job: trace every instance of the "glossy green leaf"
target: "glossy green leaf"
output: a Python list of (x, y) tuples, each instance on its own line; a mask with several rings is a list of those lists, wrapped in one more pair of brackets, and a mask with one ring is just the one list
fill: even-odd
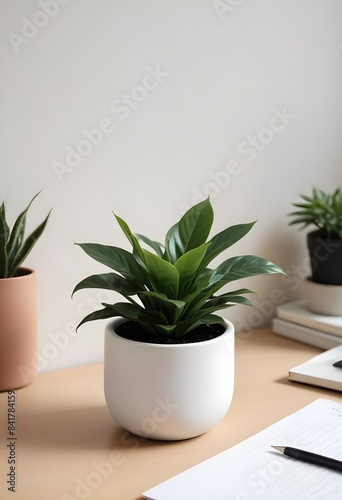
[(228, 259), (217, 267), (210, 281), (212, 283), (220, 282), (221, 284), (225, 284), (240, 279), (260, 275), (282, 274), (285, 275), (284, 271), (278, 266), (263, 258), (252, 255), (242, 255), (244, 256), (239, 256)]
[(164, 315), (160, 310), (152, 310), (140, 308), (138, 316), (139, 322), (144, 324), (144, 327), (147, 323), (158, 324), (168, 324), (167, 318)]
[(28, 237), (22, 244), (21, 246), (15, 254), (13, 258), (9, 264), (8, 272), (10, 277), (14, 275), (16, 271), (26, 258), (31, 251), (33, 247), (44, 231), (48, 221), (51, 211), (51, 209), (49, 213), (44, 220)]
[(172, 337), (174, 332), (176, 328), (176, 325), (172, 325), (156, 324), (155, 326), (156, 332), (166, 337)]
[(245, 289), (233, 290), (235, 291), (225, 293), (218, 296), (214, 296), (210, 299), (205, 302), (205, 308), (211, 308), (220, 307), (231, 303), (234, 304), (241, 304), (245, 305), (250, 306), (252, 305), (250, 301), (245, 297), (243, 297), (243, 294), (249, 294), (256, 293), (251, 290), (244, 288)]
[(21, 247), (24, 241), (24, 236), (26, 223), (26, 219), (27, 213), (31, 205), (35, 199), (40, 193), (40, 192), (34, 196), (25, 210), (19, 215), (14, 224), (7, 244), (7, 252), (10, 259), (14, 259), (17, 253)]
[(122, 230), (131, 244), (134, 250), (139, 257), (144, 263), (144, 253), (136, 236), (133, 234), (128, 225), (124, 220), (115, 214), (114, 215), (115, 217)]
[(134, 321), (139, 319), (139, 311), (143, 308), (137, 304), (128, 303), (124, 302), (118, 302), (115, 304), (111, 304), (105, 303), (101, 304), (104, 305), (106, 309), (112, 310), (115, 316), (122, 316), (127, 319), (132, 320)]
[(80, 246), (85, 253), (100, 263), (116, 271), (131, 281), (140, 283), (144, 283), (147, 278), (143, 268), (139, 265), (133, 255), (127, 251), (118, 247), (111, 246), (92, 243), (76, 243), (76, 245)]
[(161, 293), (165, 293), (170, 298), (176, 299), (178, 295), (179, 276), (176, 268), (170, 263), (162, 259), (156, 255), (144, 250), (147, 270), (149, 274), (152, 290)]
[(252, 306), (252, 304), (247, 298), (243, 297), (236, 297), (232, 300), (224, 301), (220, 302), (219, 300), (215, 305), (210, 305), (210, 301), (207, 301), (197, 313), (198, 317), (203, 317), (207, 315), (223, 309), (225, 309), (235, 306), (233, 305), (237, 305)]
[(88, 322), (97, 320), (108, 319), (113, 317), (120, 316), (120, 314), (117, 314), (113, 309), (108, 307), (104, 307), (104, 308), (93, 312), (89, 314), (84, 318), (82, 320), (77, 326), (76, 328), (76, 332), (77, 332), (80, 326)]
[(125, 278), (115, 273), (104, 273), (106, 274), (93, 275), (86, 278), (77, 284), (72, 293), (72, 297), (75, 292), (82, 289), (95, 288), (110, 290), (121, 294), (126, 297), (137, 294), (138, 288), (129, 283)]
[(179, 322), (174, 330), (173, 335), (177, 338), (181, 338), (185, 336), (189, 332), (198, 326), (202, 324), (208, 324), (206, 325), (212, 324), (225, 325), (224, 319), (218, 315), (210, 314), (206, 315), (202, 313), (195, 316)]
[(166, 236), (166, 244), (165, 244), (167, 256), (171, 263), (173, 263), (185, 253), (205, 243), (210, 231), (213, 221), (213, 211), (209, 199), (207, 199), (190, 208), (183, 216), (178, 223), (171, 227)]
[(227, 228), (216, 235), (210, 240), (210, 245), (203, 260), (203, 265), (206, 266), (216, 257), (224, 251), (244, 237), (247, 233), (251, 230), (255, 223), (255, 221), (250, 223), (244, 224), (235, 225)]
[(9, 230), (8, 226), (6, 222), (5, 207), (3, 203), (0, 208), (0, 279), (8, 277), (8, 266), (7, 243), (9, 235)]
[(194, 249), (188, 251), (176, 260), (174, 266), (178, 271), (180, 284), (180, 289), (183, 290), (186, 283), (194, 277), (202, 264), (203, 258), (205, 254), (210, 243), (205, 243)]
[(142, 292), (138, 294), (140, 299), (151, 308), (158, 311), (161, 310), (167, 322), (173, 323), (177, 321), (183, 310), (185, 305), (185, 301), (168, 299), (166, 295), (154, 292)]
[(3, 202), (0, 208), (0, 278), (9, 278), (14, 276), (20, 266), (24, 261), (43, 232), (47, 223), (51, 210), (45, 219), (31, 234), (25, 241), (24, 237), (26, 218), (27, 213), (32, 203), (39, 194), (38, 192), (32, 199), (27, 207), (17, 218), (11, 231), (6, 220), (5, 206)]
[(160, 243), (156, 241), (152, 240), (141, 234), (136, 234), (136, 237), (154, 250), (157, 255), (161, 258), (163, 258), (164, 252), (164, 246)]
[(317, 188), (313, 188), (311, 196), (304, 195), (300, 195), (300, 198), (305, 202), (292, 203), (296, 210), (287, 215), (293, 218), (289, 225), (298, 224), (302, 224), (301, 229), (305, 228), (311, 224), (317, 227), (325, 237), (332, 237), (342, 239), (342, 192), (341, 188), (337, 188), (332, 194), (328, 194)]
[(4, 202), (3, 202), (0, 207), (1, 230), (1, 240), (5, 243), (7, 243), (9, 238), (10, 233), (10, 229), (7, 223), (6, 218), (6, 211)]
[(206, 268), (201, 270), (183, 295), (178, 297), (186, 303), (183, 314), (188, 314), (188, 312), (199, 308), (214, 292), (208, 291), (210, 280), (214, 272), (214, 270)]

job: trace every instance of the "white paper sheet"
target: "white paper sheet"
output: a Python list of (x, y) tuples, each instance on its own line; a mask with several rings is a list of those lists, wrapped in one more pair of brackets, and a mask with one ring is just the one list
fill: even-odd
[(270, 445), (296, 447), (342, 460), (342, 403), (322, 399), (318, 399), (309, 405), (235, 446), (147, 491), (143, 494), (144, 498), (151, 500), (278, 500), (342, 500), (342, 473), (337, 472), (289, 458), (272, 449)]

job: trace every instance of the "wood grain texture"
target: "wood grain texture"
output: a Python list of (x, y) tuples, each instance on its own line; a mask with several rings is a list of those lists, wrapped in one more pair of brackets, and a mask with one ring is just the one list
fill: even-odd
[(224, 419), (206, 434), (190, 440), (178, 442), (161, 442), (145, 440), (136, 437), (119, 427), (111, 417), (106, 406), (103, 391), (103, 364), (97, 364), (78, 367), (39, 375), (31, 385), (16, 391), (16, 494), (7, 490), (6, 475), (8, 471), (7, 456), (7, 393), (0, 393), (0, 498), (20, 500), (73, 500), (78, 499), (105, 500), (139, 500), (142, 492), (164, 480), (218, 453), (248, 437), (320, 397), (342, 401), (341, 395), (336, 392), (287, 381), (288, 368), (302, 363), (321, 350), (273, 334), (268, 328), (241, 334), (236, 335), (236, 386), (232, 404)]

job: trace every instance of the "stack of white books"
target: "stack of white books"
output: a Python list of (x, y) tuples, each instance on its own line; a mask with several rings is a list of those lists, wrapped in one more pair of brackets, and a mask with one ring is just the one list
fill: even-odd
[(277, 316), (272, 321), (272, 329), (274, 333), (326, 350), (342, 344), (342, 316), (332, 316), (322, 315), (311, 312), (308, 308), (305, 300), (298, 300), (277, 306), (276, 311)]

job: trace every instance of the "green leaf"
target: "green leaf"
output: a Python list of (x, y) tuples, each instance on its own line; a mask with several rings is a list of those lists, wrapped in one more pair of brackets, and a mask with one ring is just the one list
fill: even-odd
[[(202, 297), (204, 293), (205, 295), (211, 278), (214, 273), (214, 270), (207, 268), (201, 270), (191, 284), (187, 289), (185, 294), (178, 297), (186, 303), (185, 307), (184, 312), (187, 312), (189, 308), (194, 306), (198, 300), (202, 302), (201, 296)], [(208, 297), (212, 294), (209, 292)]]
[(2, 225), (3, 223), (2, 232), (2, 236), (4, 241), (7, 242), (9, 237), (10, 231), (10, 229), (6, 221), (6, 212), (4, 203), (4, 201), (0, 207), (0, 218), (2, 218)]
[[(225, 261), (215, 270), (210, 279), (208, 286), (195, 297), (189, 305), (188, 309), (191, 311), (202, 306), (204, 302), (225, 285), (233, 281), (240, 279), (258, 275), (279, 274), (286, 275), (283, 270), (274, 264), (262, 258), (250, 255), (234, 257)], [(252, 293), (250, 291), (242, 293)]]
[(185, 305), (184, 301), (168, 299), (166, 295), (154, 292), (142, 292), (138, 294), (138, 295), (146, 307), (157, 311), (161, 310), (164, 316), (165, 320), (172, 324), (177, 321), (183, 310)]
[(112, 310), (115, 314), (115, 316), (121, 316), (129, 320), (135, 321), (139, 319), (139, 313), (142, 308), (137, 304), (133, 304), (126, 302), (119, 302), (115, 304), (109, 304), (105, 303), (101, 304), (104, 305), (106, 309), (107, 308)]
[(290, 224), (302, 224), (301, 229), (303, 229), (309, 225), (312, 224), (322, 232), (325, 237), (333, 237), (342, 238), (342, 192), (340, 188), (338, 188), (331, 194), (327, 194), (319, 189), (313, 188), (311, 196), (300, 195), (301, 199), (305, 202), (293, 203), (293, 206), (299, 209), (287, 215), (294, 217)]
[(115, 316), (120, 316), (128, 320), (133, 321), (150, 333), (156, 335), (156, 330), (153, 325), (160, 320), (163, 321), (165, 319), (162, 314), (158, 311), (147, 311), (137, 304), (133, 304), (122, 302), (123, 303), (110, 304), (102, 303), (105, 307), (112, 310)]
[(198, 326), (202, 324), (217, 324), (225, 326), (225, 322), (223, 318), (217, 315), (211, 314), (205, 315), (201, 314), (196, 317), (187, 318), (186, 320), (178, 322), (173, 334), (176, 338), (180, 338), (185, 336), (189, 332)]
[(139, 310), (138, 318), (141, 325), (142, 323), (143, 325), (147, 330), (146, 325), (146, 323), (151, 323), (156, 324), (163, 323), (167, 324), (167, 319), (161, 311), (157, 310), (147, 310), (143, 308)]
[(213, 211), (209, 199), (207, 199), (190, 208), (183, 216), (178, 223), (171, 227), (166, 236), (166, 242), (165, 246), (167, 255), (170, 262), (173, 263), (186, 252), (195, 248), (205, 243), (210, 231), (213, 221)]
[(112, 318), (110, 317), (120, 316), (120, 314), (116, 314), (114, 310), (112, 308), (106, 307), (105, 308), (95, 311), (89, 314), (84, 318), (82, 320), (77, 326), (76, 329), (76, 333), (80, 326), (88, 322), (96, 320), (107, 319)]
[(236, 280), (253, 276), (260, 275), (281, 274), (285, 275), (284, 271), (278, 266), (263, 258), (252, 255), (242, 255), (244, 256), (239, 256), (228, 259), (217, 267), (210, 281), (212, 283), (219, 282), (223, 284)]
[(106, 274), (93, 275), (86, 278), (76, 285), (72, 293), (72, 297), (75, 292), (82, 289), (93, 288), (98, 288), (110, 290), (117, 292), (126, 297), (137, 294), (138, 290), (135, 286), (131, 285), (125, 278), (115, 273), (104, 273)]
[(204, 316), (201, 322), (203, 324), (217, 324), (225, 326), (225, 322), (223, 318), (220, 316), (212, 314)]
[(188, 251), (180, 257), (177, 260), (174, 265), (178, 272), (179, 276), (180, 290), (181, 294), (184, 288), (188, 281), (194, 278), (199, 268), (201, 267), (203, 258), (210, 244), (209, 242), (203, 244), (196, 248)]
[(172, 325), (156, 324), (155, 327), (156, 331), (160, 334), (166, 337), (172, 337), (174, 330), (175, 332), (176, 326), (177, 325)]
[(25, 210), (19, 215), (14, 224), (7, 245), (7, 252), (10, 260), (13, 260), (21, 247), (23, 243), (24, 239), (24, 235), (26, 223), (26, 216), (29, 209), (31, 205), (35, 199), (40, 193), (39, 191), (32, 199)]
[(222, 299), (221, 301), (219, 297), (217, 297), (209, 300), (205, 302), (203, 306), (195, 313), (195, 317), (199, 319), (203, 318), (209, 314), (211, 314), (219, 310), (226, 309), (232, 307), (236, 305), (252, 306), (252, 303), (245, 297), (240, 296), (236, 296), (226, 300)]
[(5, 207), (3, 202), (0, 208), (0, 278), (8, 278), (8, 257), (6, 248), (9, 235), (9, 230), (8, 226), (6, 222), (5, 211)]
[(144, 250), (147, 269), (152, 287), (151, 291), (155, 291), (159, 293), (166, 294), (168, 298), (177, 298), (178, 294), (179, 280), (179, 276), (176, 268), (170, 263), (153, 254), (148, 251)]
[(156, 241), (152, 240), (141, 234), (136, 234), (136, 237), (152, 248), (155, 252), (160, 258), (163, 258), (164, 252), (164, 246), (160, 243)]
[(33, 247), (42, 234), (45, 228), (51, 213), (51, 209), (47, 216), (44, 220), (31, 234), (23, 243), (19, 250), (18, 250), (10, 264), (9, 271), (9, 276), (13, 276), (15, 272), (20, 266), (27, 256), (31, 251)]
[(106, 266), (107, 266), (116, 271), (133, 283), (137, 282), (141, 284), (148, 280), (146, 273), (142, 267), (137, 262), (131, 253), (123, 249), (117, 247), (92, 243), (75, 243), (82, 248), (84, 252), (95, 260)]
[[(217, 310), (232, 306), (234, 304), (238, 304), (251, 305), (250, 301), (243, 297), (238, 297), (243, 294), (250, 293), (256, 293), (248, 288), (242, 288), (217, 296), (212, 295), (221, 288), (222, 288), (223, 284), (218, 280), (222, 279), (220, 277), (217, 281), (203, 289), (195, 296), (192, 299), (185, 311), (184, 315), (189, 315), (190, 317), (198, 311), (211, 307), (215, 308), (209, 312), (214, 312), (216, 307)], [(225, 303), (226, 305), (221, 308)]]
[(241, 304), (251, 306), (251, 302), (246, 298), (242, 296), (242, 294), (251, 293), (256, 293), (251, 290), (245, 288), (225, 293), (218, 296), (215, 296), (205, 302), (204, 308), (220, 307), (230, 303), (235, 304)]
[(125, 221), (115, 214), (114, 215), (115, 217), (122, 230), (131, 244), (134, 250), (139, 257), (144, 263), (144, 254), (143, 250), (140, 245), (138, 240), (134, 234), (133, 234), (128, 225)]
[(203, 260), (203, 265), (206, 266), (216, 257), (225, 250), (237, 242), (241, 239), (251, 230), (254, 225), (256, 221), (250, 223), (244, 224), (240, 224), (229, 227), (216, 235), (210, 240), (211, 245), (207, 250), (206, 254)]

